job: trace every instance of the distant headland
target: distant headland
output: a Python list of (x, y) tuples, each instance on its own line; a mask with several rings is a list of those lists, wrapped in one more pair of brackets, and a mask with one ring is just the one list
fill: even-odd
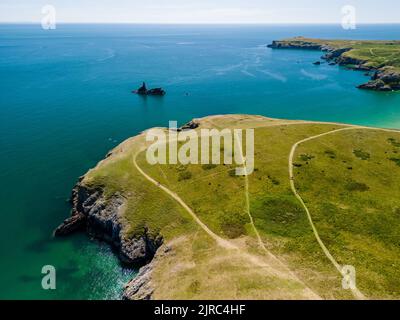
[(366, 83), (359, 85), (358, 88), (379, 91), (396, 91), (400, 90), (400, 60), (398, 59), (400, 52), (400, 41), (346, 40), (332, 40), (314, 39), (302, 37), (295, 37), (287, 39), (272, 42), (268, 47), (275, 49), (298, 49), (319, 50), (327, 52), (321, 58), (327, 61), (332, 65), (337, 64), (355, 70), (367, 71), (367, 75), (371, 76), (371, 80)]

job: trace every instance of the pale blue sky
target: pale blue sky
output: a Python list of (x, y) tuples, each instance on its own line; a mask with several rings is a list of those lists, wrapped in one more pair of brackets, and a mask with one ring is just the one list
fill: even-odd
[(353, 5), (356, 9), (357, 23), (377, 23), (400, 22), (400, 0), (273, 0), (0, 0), (0, 22), (40, 22), (42, 17), (41, 10), (42, 6), (49, 4), (56, 8), (57, 22), (75, 22), (86, 23), (95, 22), (118, 23), (341, 23), (342, 16), (341, 9), (344, 5)]

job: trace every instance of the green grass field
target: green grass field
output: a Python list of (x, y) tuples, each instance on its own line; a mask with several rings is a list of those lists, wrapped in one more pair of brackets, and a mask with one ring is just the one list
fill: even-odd
[(346, 56), (367, 62), (365, 65), (378, 69), (382, 68), (400, 72), (400, 41), (373, 40), (375, 41), (367, 40), (363, 41), (359, 40), (336, 40), (314, 39), (299, 37), (284, 40), (281, 42), (296, 44), (306, 42), (329, 46), (336, 49), (345, 48), (351, 48), (351, 50), (343, 54)]
[[(233, 175), (232, 170), (238, 165), (151, 165), (146, 161), (144, 135), (128, 140), (117, 148), (112, 155), (87, 174), (84, 183), (103, 188), (107, 196), (120, 195), (127, 199), (127, 207), (124, 216), (126, 223), (126, 236), (136, 236), (146, 225), (153, 234), (162, 234), (174, 253), (157, 257), (154, 281), (156, 286), (155, 298), (192, 299), (200, 298), (221, 299), (249, 298), (260, 299), (294, 299), (311, 298), (303, 292), (307, 288), (320, 297), (326, 299), (354, 299), (351, 291), (342, 288), (342, 277), (323, 252), (316, 239), (304, 209), (290, 188), (288, 157), (293, 145), (303, 139), (344, 127), (337, 124), (309, 123), (269, 119), (255, 116), (221, 116), (200, 119), (200, 128), (255, 128), (255, 171), (248, 177), (249, 213), (246, 204), (246, 177)], [(322, 241), (340, 265), (353, 265), (356, 270), (357, 288), (368, 298), (400, 298), (400, 199), (400, 133), (358, 128), (334, 133), (300, 144), (296, 150), (293, 163), (295, 186), (308, 207)], [(145, 179), (134, 166), (134, 160), (143, 171), (182, 199), (211, 231), (239, 248), (236, 252), (219, 247), (180, 204), (158, 187)], [(264, 243), (261, 249), (255, 229)]]
[[(307, 202), (325, 244), (341, 264), (349, 264), (356, 267), (358, 284), (370, 297), (399, 297), (400, 282), (398, 268), (400, 264), (400, 196), (400, 168), (391, 159), (396, 157), (400, 150), (396, 145), (400, 135), (391, 133), (368, 130), (353, 130), (324, 137), (300, 147), (299, 153), (311, 154), (315, 157), (296, 170), (299, 191)], [(335, 158), (325, 156), (327, 150), (334, 152)]]

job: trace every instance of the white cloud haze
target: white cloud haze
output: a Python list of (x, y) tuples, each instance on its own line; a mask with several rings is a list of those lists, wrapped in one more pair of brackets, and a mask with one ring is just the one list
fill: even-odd
[(41, 7), (48, 4), (55, 6), (57, 13), (57, 22), (69, 22), (88, 23), (92, 22), (117, 23), (341, 23), (341, 8), (345, 5), (351, 5), (356, 8), (358, 23), (379, 23), (400, 22), (400, 0), (383, 0), (379, 1), (371, 0), (329, 0), (324, 1), (306, 0), (284, 0), (280, 1), (272, 0), (49, 0), (1, 0), (0, 7), (0, 22), (38, 22), (41, 18)]

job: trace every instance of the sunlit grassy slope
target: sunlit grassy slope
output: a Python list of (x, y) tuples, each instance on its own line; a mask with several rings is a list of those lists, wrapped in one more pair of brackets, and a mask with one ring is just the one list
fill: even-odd
[[(292, 193), (289, 183), (288, 158), (292, 146), (299, 140), (343, 127), (337, 124), (309, 123), (268, 119), (261, 117), (236, 115), (208, 117), (200, 120), (200, 128), (255, 128), (255, 171), (249, 177), (250, 214), (265, 246), (282, 264), (273, 262), (259, 246), (246, 208), (245, 178), (230, 174), (237, 165), (149, 165), (143, 151), (146, 146), (143, 135), (128, 140), (115, 149), (112, 155), (87, 174), (84, 183), (89, 185), (102, 187), (108, 196), (118, 194), (126, 197), (128, 205), (124, 215), (128, 227), (127, 236), (136, 236), (146, 225), (153, 234), (162, 234), (173, 253), (157, 257), (153, 281), (156, 285), (155, 298), (191, 299), (200, 298), (220, 299), (251, 298), (259, 299), (304, 298), (304, 288), (307, 287), (322, 298), (353, 298), (351, 292), (342, 288), (342, 277), (325, 256), (316, 240), (304, 210)], [(309, 208), (316, 227), (327, 248), (341, 265), (353, 265), (356, 269), (357, 288), (368, 298), (400, 298), (400, 267), (400, 133), (365, 129), (356, 129), (335, 133), (301, 144), (296, 151), (294, 163), (295, 185)], [(146, 173), (177, 194), (215, 234), (230, 241), (242, 249), (239, 254), (219, 247), (175, 200), (144, 178), (135, 168), (132, 160), (137, 156), (138, 164)], [(288, 268), (299, 281), (284, 277)], [(276, 273), (281, 268), (285, 274)]]
[(345, 48), (352, 49), (349, 51), (344, 53), (345, 56), (360, 60), (367, 61), (366, 66), (377, 68), (389, 68), (400, 73), (400, 41), (390, 40), (336, 40), (314, 39), (299, 37), (296, 38), (293, 38), (284, 40), (281, 42), (291, 43), (295, 44), (299, 42), (306, 42), (329, 46), (336, 49)]

